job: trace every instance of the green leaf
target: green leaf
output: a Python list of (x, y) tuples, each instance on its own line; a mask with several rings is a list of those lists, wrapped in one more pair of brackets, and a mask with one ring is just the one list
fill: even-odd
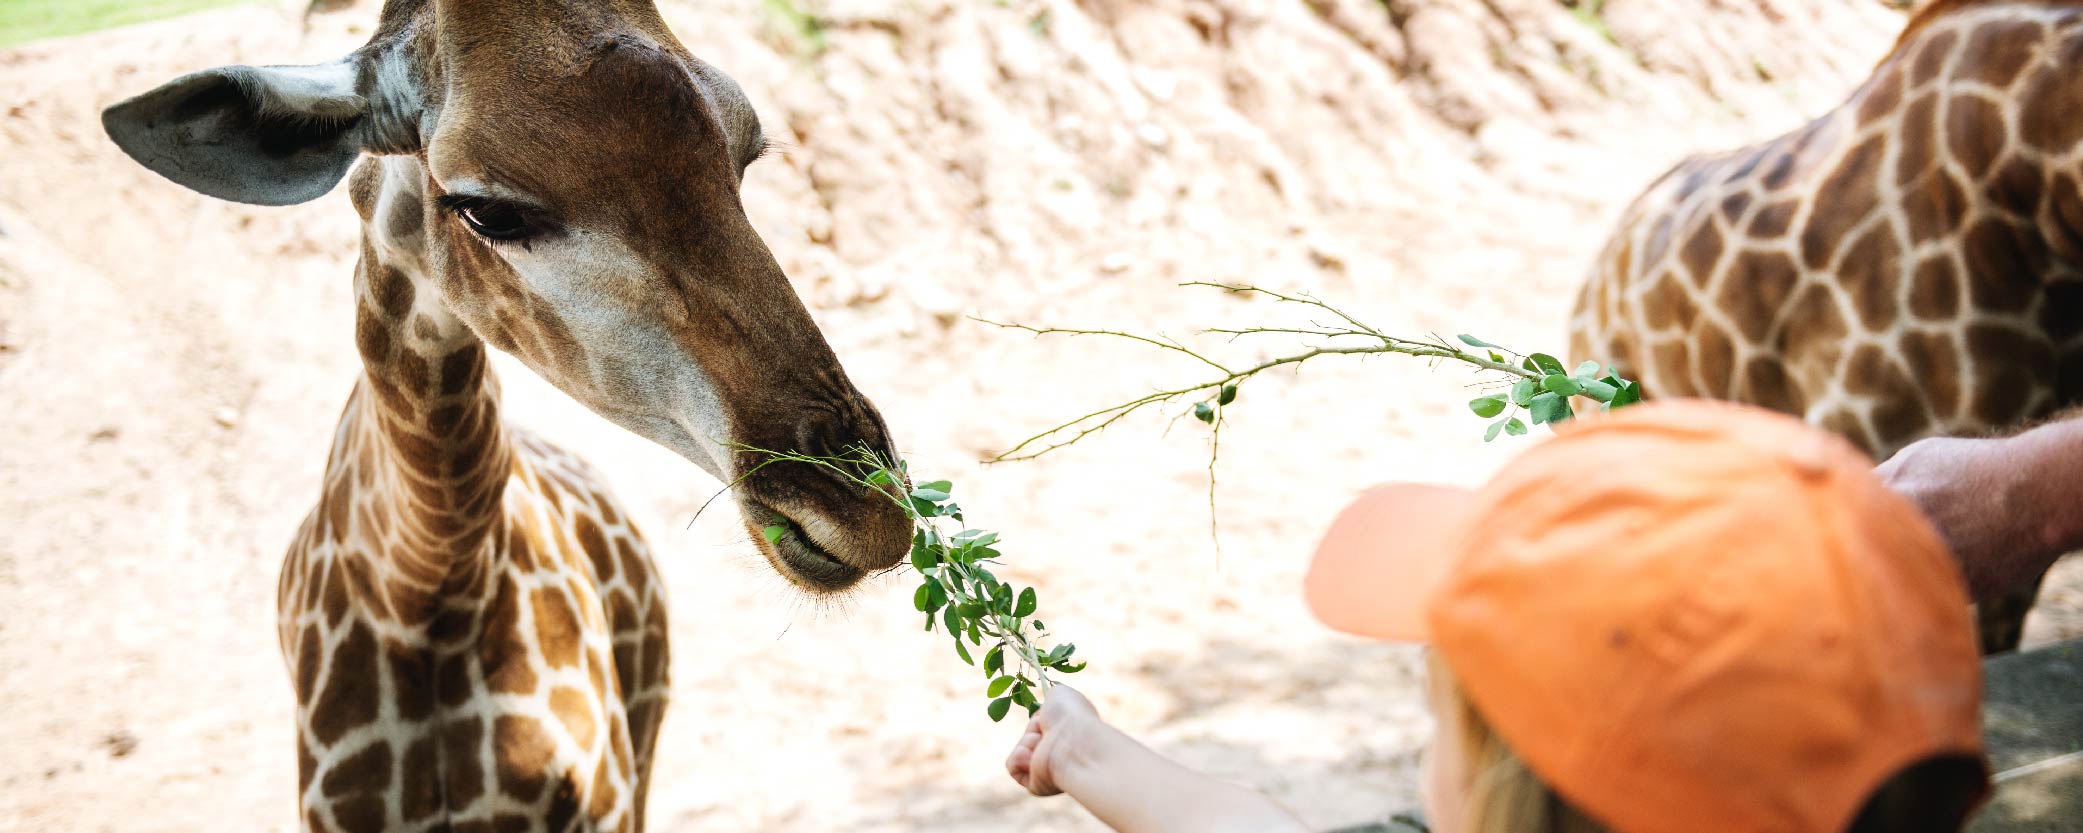
[(786, 525), (768, 525), (762, 529), (762, 534), (766, 541), (771, 544), (778, 542), (779, 539), (790, 530)]
[[(983, 668), (986, 674), (996, 674), (1003, 670), (1004, 664), (1004, 645), (996, 645), (985, 655)], [(993, 692), (994, 697), (997, 692)]]
[(1504, 428), (1504, 422), (1500, 422), (1490, 424), (1485, 432), (1484, 439), (1485, 443), (1494, 441)]
[(886, 485), (891, 485), (895, 483), (893, 476), (885, 469), (877, 469), (868, 476), (867, 480), (870, 484), (879, 486)]
[(1220, 390), (1217, 401), (1221, 405), (1228, 405), (1235, 401), (1238, 390), (1238, 385), (1233, 382), (1224, 385)]
[(1014, 677), (1006, 676), (1000, 676), (993, 680), (989, 685), (987, 689), (987, 696), (994, 698), (1000, 697), (1003, 693), (1015, 683)]
[(1063, 674), (1073, 674), (1083, 670), (1087, 664), (1083, 662), (1073, 663), (1069, 663), (1059, 666), (1055, 670)]
[(942, 621), (950, 635), (959, 632), (961, 628), (961, 616), (957, 610), (964, 605), (951, 605), (943, 609)]
[(1043, 659), (1045, 663), (1051, 663), (1058, 662), (1069, 657), (1074, 652), (1075, 648), (1074, 644), (1070, 643), (1063, 643), (1058, 645), (1045, 655)]
[(1047, 631), (1046, 627), (1042, 620), (1036, 619), (1031, 622), (1035, 628), (1040, 631)]
[(930, 613), (938, 610), (947, 603), (948, 597), (945, 589), (939, 582), (934, 582), (928, 585), (929, 600), (926, 612)]
[(1600, 362), (1588, 360), (1579, 365), (1572, 375), (1582, 379), (1594, 379), (1598, 377), (1600, 373), (1601, 367)]
[(1609, 404), (1615, 408), (1635, 404), (1641, 401), (1640, 387), (1639, 382), (1627, 381)]
[(1522, 436), (1528, 433), (1528, 427), (1523, 421), (1516, 417), (1512, 417), (1504, 423), (1504, 432), (1513, 436)]
[(1565, 397), (1574, 395), (1582, 389), (1579, 381), (1570, 377), (1558, 374), (1551, 374), (1544, 377), (1541, 381), (1541, 386), (1547, 391)]
[(1214, 420), (1214, 411), (1208, 402), (1202, 401), (1195, 404), (1193, 408), (1193, 414), (1195, 418), (1202, 422), (1212, 424)]
[(917, 587), (914, 596), (915, 609), (921, 612), (930, 612), (929, 604), (931, 595), (930, 590), (934, 585), (930, 581)]
[(914, 545), (911, 559), (913, 567), (922, 573), (940, 563), (940, 557), (935, 546), (922, 542)]
[(925, 615), (924, 631), (929, 633), (933, 631), (936, 620), (934, 613), (928, 611)]
[(1457, 337), (1464, 343), (1471, 346), (1484, 348), (1503, 349), (1500, 345), (1494, 344), (1478, 338), (1469, 334), (1461, 334)]
[(1559, 421), (1568, 418), (1569, 410), (1566, 400), (1561, 396), (1552, 392), (1545, 392), (1535, 397), (1528, 409), (1532, 423), (1537, 425)]
[(1529, 356), (1528, 360), (1536, 370), (1545, 374), (1567, 374), (1566, 369), (1559, 360), (1552, 356), (1544, 353), (1534, 353)]
[(924, 484), (920, 484), (919, 488), (944, 493), (951, 494), (953, 487), (952, 481), (944, 480), (939, 480), (930, 482)]
[(1038, 602), (1035, 590), (1031, 587), (1022, 590), (1019, 595), (1017, 604), (1014, 609), (1013, 615), (1017, 617), (1024, 617), (1032, 614), (1036, 609)]
[(1503, 363), (1505, 362), (1505, 356), (1494, 350), (1489, 352), (1488, 357), (1492, 362)]
[(1012, 702), (1010, 697), (1001, 697), (991, 701), (986, 711), (994, 722), (1001, 722), (1010, 709)]
[(1497, 416), (1505, 409), (1508, 403), (1504, 395), (1490, 395), (1471, 400), (1467, 405), (1477, 416), (1487, 418)]
[(912, 490), (911, 497), (917, 500), (933, 503), (943, 502), (950, 498), (950, 494), (944, 491), (923, 487)]
[(1511, 402), (1515, 405), (1522, 407), (1527, 406), (1535, 394), (1539, 392), (1539, 380), (1528, 378), (1523, 378), (1515, 383), (1510, 393)]
[(1582, 394), (1600, 403), (1609, 402), (1620, 391), (1617, 387), (1601, 380), (1591, 379), (1581, 381), (1582, 387)]
[(957, 652), (961, 659), (967, 664), (973, 666), (976, 664), (970, 653), (965, 646), (961, 637), (958, 633), (954, 640)]
[(1016, 703), (1027, 709), (1031, 715), (1040, 706), (1029, 687), (1025, 685), (1015, 685), (1012, 690), (1011, 699)]

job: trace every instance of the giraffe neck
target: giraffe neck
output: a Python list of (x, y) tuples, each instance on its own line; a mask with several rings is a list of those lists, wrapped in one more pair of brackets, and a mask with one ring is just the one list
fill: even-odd
[(435, 286), (428, 282), (418, 254), (424, 211), (418, 162), (409, 156), (369, 159), (355, 174), (355, 198), (366, 219), (361, 259), (355, 274), (355, 341), (365, 367), (335, 450), (356, 457), (333, 462), (355, 466), (357, 490), (376, 512), (394, 520), (386, 532), (382, 553), (390, 566), (431, 594), (439, 585), (475, 575), (487, 536), (502, 515), (501, 499), (513, 467), (513, 452), (499, 413), (499, 389), (482, 340), (447, 308)]

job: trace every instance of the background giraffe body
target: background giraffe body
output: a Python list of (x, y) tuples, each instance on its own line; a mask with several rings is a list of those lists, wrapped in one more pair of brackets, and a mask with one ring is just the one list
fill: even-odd
[[(1798, 415), (1844, 435), (1880, 459), (1923, 436), (2002, 430), (2083, 401), (2083, 81), (2083, 4), (1981, 0), (1942, 0), (1918, 14), (1867, 82), (1839, 108), (1781, 137), (1736, 151), (1687, 159), (1657, 181), (1629, 208), (1579, 297), (1572, 325), (1572, 354), (1613, 362), (1653, 396), (1696, 396), (1743, 401)], [(2013, 647), (2029, 595), (2021, 603), (1984, 605), (1985, 647)]]

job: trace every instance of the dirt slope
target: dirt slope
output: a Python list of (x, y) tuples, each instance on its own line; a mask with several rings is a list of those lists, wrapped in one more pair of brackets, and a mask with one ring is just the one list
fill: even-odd
[[(1396, 477), (1472, 482), (1500, 461), (1461, 409), (1463, 378), (1393, 361), (1320, 367), (1247, 387), (1223, 446), (1221, 557), (1209, 546), (1202, 434), (1144, 419), (1042, 462), (983, 468), (975, 461), (1057, 418), (1194, 372), (1117, 345), (1013, 338), (962, 317), (1168, 330), (1273, 320), (1280, 310), (1171, 286), (1178, 279), (1248, 280), (1317, 290), (1398, 331), (1475, 332), (1526, 346), (1558, 346), (1572, 288), (1623, 202), (1680, 155), (1778, 133), (1841, 98), (1882, 53), (1901, 17), (1869, 0), (1613, 0), (1597, 18), (1535, 0), (1006, 0), (833, 0), (821, 50), (746, 2), (664, 2), (667, 17), (693, 49), (735, 75), (790, 152), (754, 167), (746, 189), (751, 212), (861, 387), (878, 400), (919, 470), (954, 479), (976, 522), (1006, 533), (1017, 579), (1040, 585), (1048, 620), (1093, 661), (1081, 684), (1123, 725), (1193, 764), (1266, 787), (1326, 827), (1407, 805), (1424, 733), (1412, 653), (1328, 636), (1309, 621), (1296, 593), (1303, 556), (1339, 501), (1365, 484)], [(123, 159), (99, 134), (98, 108), (183, 72), (218, 64), (327, 61), (362, 41), (376, 14), (367, 2), (303, 22), (293, 9), (239, 9), (2, 52), (0, 56), (0, 639), (0, 831), (294, 830), (289, 687), (272, 643), (272, 591), (282, 546), (316, 494), (324, 447), (354, 374), (347, 289), (355, 228), (343, 194), (290, 210), (246, 209), (186, 194)], [(510, 414), (598, 462), (657, 541), (673, 593), (676, 686), (650, 805), (655, 830), (1094, 830), (1068, 803), (1027, 801), (999, 773), (1014, 726), (989, 724), (973, 674), (917, 630), (901, 580), (874, 585), (843, 604), (809, 605), (768, 574), (729, 517), (692, 513), (716, 486), (690, 465), (593, 417), (502, 356)], [(2083, 632), (2083, 571), (2069, 565), (2032, 639)]]

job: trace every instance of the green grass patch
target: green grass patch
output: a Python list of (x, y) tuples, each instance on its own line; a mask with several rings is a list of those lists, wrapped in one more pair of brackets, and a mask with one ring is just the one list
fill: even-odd
[(254, 0), (0, 0), (0, 48), (40, 39), (81, 34), (114, 27), (156, 20), (207, 9), (248, 3)]

